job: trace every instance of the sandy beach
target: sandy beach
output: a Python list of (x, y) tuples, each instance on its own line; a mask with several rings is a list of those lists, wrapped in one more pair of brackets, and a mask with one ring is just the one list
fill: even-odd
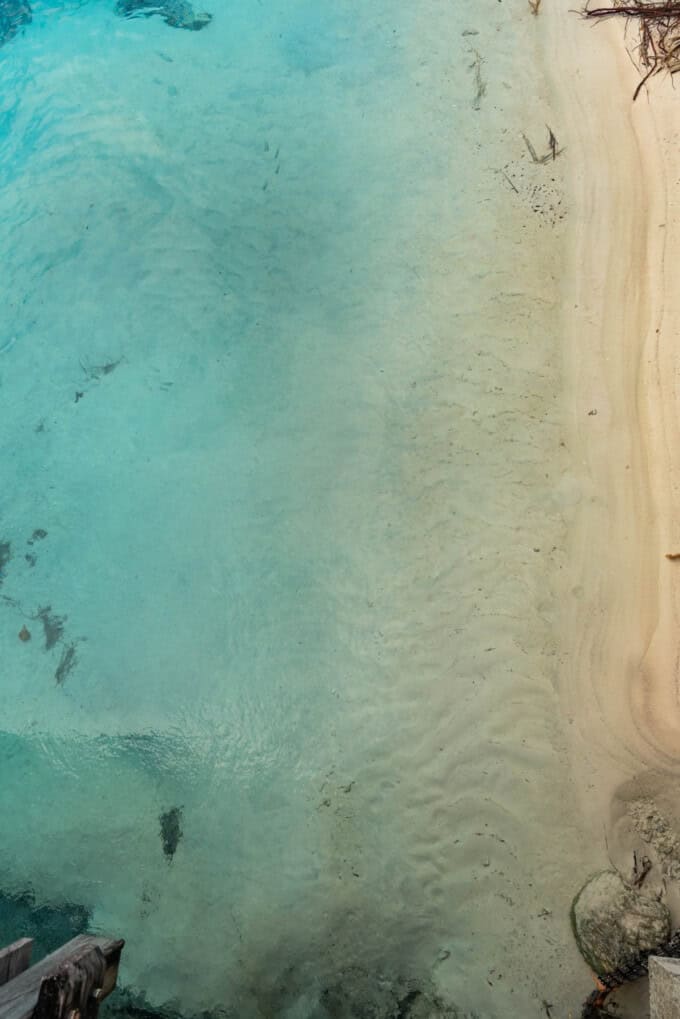
[(574, 779), (592, 833), (624, 875), (630, 871), (633, 850), (651, 855), (656, 888), (665, 883), (676, 923), (680, 814), (673, 801), (680, 751), (678, 700), (678, 615), (680, 588), (678, 564), (665, 557), (679, 550), (680, 449), (677, 393), (679, 305), (674, 276), (680, 250), (680, 227), (676, 189), (680, 167), (677, 150), (678, 97), (670, 79), (659, 76), (632, 102), (639, 75), (631, 59), (636, 29), (619, 18), (589, 24), (562, 3), (545, 7), (542, 16), (556, 105), (568, 147), (563, 160), (570, 205), (567, 272), (563, 284), (565, 418), (570, 467), (564, 482), (570, 539), (564, 578), (561, 697), (570, 735)]
[(546, 22), (560, 70), (561, 114), (569, 141), (565, 164), (572, 208), (568, 273), (564, 281), (565, 381), (568, 432), (564, 440), (571, 454), (570, 491), (574, 505), (569, 562), (566, 570), (564, 694), (565, 713), (573, 720), (575, 759), (585, 803), (592, 815), (602, 817), (612, 796), (611, 782), (644, 768), (672, 768), (680, 752), (677, 712), (677, 625), (678, 571), (664, 554), (677, 551), (677, 433), (675, 332), (679, 321), (671, 274), (679, 245), (677, 212), (667, 190), (677, 171), (677, 158), (671, 150), (676, 99), (667, 80), (656, 79), (633, 105), (632, 96), (639, 77), (626, 51), (622, 22), (587, 23), (565, 8), (546, 12)]
[[(122, 20), (110, 4), (36, 5), (31, 26), (3, 49), (0, 217), (6, 313), (0, 336), (3, 456), (0, 648), (4, 669), (0, 810), (17, 820), (0, 841), (1, 902), (78, 910), (94, 928), (126, 934), (125, 986), (155, 1008), (256, 1019), (398, 1014), (414, 990), (446, 1016), (489, 1019), (573, 1018), (592, 985), (570, 930), (569, 905), (581, 883), (610, 858), (625, 874), (634, 849), (656, 856), (650, 889), (680, 872), (680, 816), (674, 805), (677, 627), (680, 536), (676, 398), (674, 254), (678, 245), (673, 88), (660, 78), (632, 104), (637, 78), (619, 22), (590, 26), (563, 0), (544, 0), (535, 18), (525, 0), (360, 4), (353, 0), (225, 4), (216, 0), (206, 32), (176, 32), (157, 18)], [(159, 838), (159, 817), (181, 810), (184, 837), (170, 860)], [(549, 142), (547, 123), (559, 138), (560, 157), (541, 159)], [(195, 981), (207, 956), (220, 962)]]

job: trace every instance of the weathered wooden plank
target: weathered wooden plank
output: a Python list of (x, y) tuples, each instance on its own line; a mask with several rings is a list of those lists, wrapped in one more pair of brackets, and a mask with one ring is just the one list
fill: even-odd
[(13, 979), (28, 968), (30, 964), (33, 944), (33, 939), (23, 938), (0, 951), (0, 986)]
[[(102, 955), (101, 978), (102, 993), (97, 998), (101, 1001), (115, 986), (123, 941), (90, 935), (80, 935), (0, 988), (0, 1019), (30, 1019), (37, 1005), (43, 980), (54, 977), (70, 963), (74, 970), (83, 964), (84, 960), (97, 955), (97, 950)], [(85, 962), (85, 969), (90, 964)]]
[(12, 980), (30, 967), (33, 947), (33, 939), (22, 939), (14, 945), (16, 949), (10, 956), (9, 965), (8, 980)]
[(96, 1019), (100, 1003), (107, 965), (105, 957), (99, 948), (95, 947), (87, 950), (60, 967), (56, 974), (44, 978), (41, 984), (37, 1003), (32, 1013), (33, 1019), (72, 1019), (75, 1015), (83, 1019)]

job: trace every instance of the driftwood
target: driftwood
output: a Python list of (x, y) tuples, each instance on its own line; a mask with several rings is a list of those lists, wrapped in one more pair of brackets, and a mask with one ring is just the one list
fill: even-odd
[(637, 58), (642, 74), (642, 78), (633, 95), (634, 101), (651, 77), (664, 71), (672, 75), (680, 72), (680, 0), (668, 0), (662, 3), (641, 0), (631, 3), (624, 0), (616, 0), (608, 7), (586, 7), (583, 12), (584, 16), (591, 19), (603, 19), (611, 17), (620, 17), (637, 22), (640, 34), (637, 49)]

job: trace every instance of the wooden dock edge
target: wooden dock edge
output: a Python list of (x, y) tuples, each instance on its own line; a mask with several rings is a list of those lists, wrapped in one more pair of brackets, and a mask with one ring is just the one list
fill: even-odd
[[(28, 938), (7, 948), (7, 970), (13, 967), (16, 974), (0, 986), (0, 1019), (96, 1019), (99, 1006), (115, 987), (124, 941), (92, 935), (80, 935), (33, 966), (29, 966), (32, 943)], [(0, 952), (0, 966), (5, 955)]]

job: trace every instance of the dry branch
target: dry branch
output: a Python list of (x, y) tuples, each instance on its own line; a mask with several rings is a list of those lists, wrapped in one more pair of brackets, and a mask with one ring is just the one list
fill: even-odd
[(603, 19), (616, 16), (637, 22), (639, 30), (639, 42), (637, 46), (637, 62), (641, 70), (642, 78), (633, 95), (633, 101), (637, 98), (641, 90), (651, 77), (664, 71), (672, 75), (680, 71), (680, 0), (668, 0), (662, 3), (643, 0), (635, 0), (631, 3), (624, 0), (613, 0), (613, 4), (607, 7), (585, 8), (583, 12), (585, 17), (593, 19)]
[(672, 15), (680, 16), (680, 0), (672, 0), (664, 4), (627, 4), (604, 8), (586, 9), (584, 13), (586, 17), (604, 17), (617, 15), (631, 17), (638, 17), (644, 19), (657, 19)]

